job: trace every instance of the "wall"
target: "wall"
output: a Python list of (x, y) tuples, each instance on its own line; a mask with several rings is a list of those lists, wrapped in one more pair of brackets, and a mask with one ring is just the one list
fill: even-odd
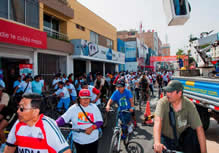
[[(79, 2), (75, 1), (69, 1), (70, 5), (74, 10), (74, 19), (70, 20), (70, 22), (68, 22), (68, 33), (70, 38), (73, 39), (79, 39), (90, 40), (90, 31), (93, 31), (110, 39), (113, 40), (113, 49), (116, 50), (117, 46), (117, 37), (116, 28), (94, 13), (87, 8), (80, 4)], [(85, 27), (85, 31), (83, 31), (79, 29), (76, 28), (76, 24), (78, 24), (84, 27)]]

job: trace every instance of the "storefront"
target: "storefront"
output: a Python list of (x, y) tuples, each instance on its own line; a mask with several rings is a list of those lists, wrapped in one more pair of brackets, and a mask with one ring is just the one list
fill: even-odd
[(0, 71), (1, 69), (3, 75), (3, 79), (6, 85), (6, 89), (11, 93), (13, 82), (17, 77), (20, 73), (20, 69), (19, 65), (22, 64), (33, 64), (33, 72), (32, 76), (35, 72), (37, 67), (34, 61), (36, 57), (36, 56), (35, 52), (37, 48), (46, 49), (47, 47), (47, 38), (46, 33), (38, 30), (17, 24), (16, 23), (0, 19)]
[(74, 53), (72, 57), (74, 61), (74, 64), (78, 63), (79, 61), (82, 63), (86, 62), (85, 63), (80, 65), (80, 70), (77, 70), (79, 69), (75, 64), (74, 67), (74, 72), (75, 74), (79, 72), (80, 71), (80, 73), (86, 73), (93, 72), (91, 73), (102, 72), (100, 73), (105, 74), (108, 72), (112, 73), (118, 71), (118, 64), (124, 64), (125, 60), (125, 54), (120, 52), (117, 52), (109, 48), (104, 47), (88, 41), (84, 40), (76, 39), (78, 40), (71, 40), (71, 42), (74, 46)]

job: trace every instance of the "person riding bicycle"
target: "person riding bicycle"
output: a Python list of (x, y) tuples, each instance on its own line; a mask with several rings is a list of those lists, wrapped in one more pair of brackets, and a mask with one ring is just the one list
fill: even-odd
[(114, 91), (111, 97), (108, 102), (106, 107), (106, 111), (109, 112), (110, 108), (110, 104), (111, 106), (112, 102), (116, 102), (117, 103), (120, 110), (129, 110), (132, 114), (133, 122), (135, 127), (137, 126), (135, 113), (134, 109), (135, 110), (133, 99), (133, 97), (131, 91), (125, 88), (125, 80), (123, 79), (119, 79), (117, 82), (116, 87), (119, 89), (115, 91)]
[(54, 96), (58, 96), (60, 99), (57, 105), (57, 109), (60, 113), (62, 110), (62, 108), (64, 104), (65, 111), (69, 108), (70, 104), (70, 95), (68, 90), (65, 86), (64, 88), (64, 83), (61, 81), (58, 82), (58, 87), (59, 87), (57, 91), (54, 93), (53, 94)]
[(88, 89), (90, 91), (91, 97), (91, 101), (89, 102), (96, 104), (98, 106), (101, 102), (99, 98), (101, 95), (100, 91), (98, 89), (91, 85), (90, 84), (89, 86), (87, 81), (83, 81), (81, 85), (82, 89)]
[(95, 89), (96, 87), (101, 93), (100, 97), (101, 101), (102, 102), (106, 102), (107, 95), (107, 91), (108, 87), (109, 87), (107, 82), (100, 72), (99, 71), (96, 75), (96, 80), (94, 82)]
[(18, 116), (18, 119), (13, 126), (8, 136), (4, 153), (14, 153), (17, 147), (18, 152), (29, 153), (43, 153), (45, 152), (50, 153), (59, 152), (68, 153), (72, 153), (67, 142), (58, 128), (54, 120), (42, 114), (41, 115), (41, 110), (43, 103), (42, 97), (37, 94), (24, 94), (22, 99), (19, 104), (17, 112)]
[(141, 76), (143, 77), (139, 80), (141, 95), (143, 97), (144, 97), (146, 98), (142, 100), (147, 101), (148, 100), (150, 95), (149, 92), (150, 92), (149, 87), (149, 82), (150, 82), (147, 77), (145, 73)]
[[(162, 153), (162, 150), (168, 149), (175, 150), (179, 150), (179, 146), (181, 147), (182, 151), (187, 153), (186, 149), (192, 148), (192, 144), (197, 144), (199, 142), (200, 145), (195, 145), (196, 148), (200, 146), (201, 153), (207, 153), (206, 146), (206, 140), (204, 132), (200, 118), (195, 106), (190, 100), (183, 95), (183, 86), (181, 82), (177, 80), (173, 80), (169, 82), (167, 87), (163, 87), (166, 92), (166, 96), (159, 100), (156, 107), (153, 133), (154, 135), (154, 148), (155, 152)], [(186, 131), (190, 131), (190, 132), (187, 138), (188, 140), (184, 139), (182, 142), (178, 143), (179, 138), (181, 138), (183, 132), (188, 132)], [(182, 144), (186, 144), (183, 147)], [(174, 115), (171, 116), (172, 112)]]
[(72, 122), (72, 128), (79, 129), (84, 129), (86, 133), (80, 132), (74, 132), (73, 134), (74, 138), (73, 139), (77, 152), (78, 153), (97, 153), (98, 149), (98, 128), (102, 127), (103, 122), (102, 117), (100, 111), (96, 105), (91, 103), (90, 104), (91, 95), (89, 90), (87, 89), (81, 89), (79, 93), (79, 103), (71, 106), (63, 115), (56, 120), (58, 126), (61, 126), (67, 123)]

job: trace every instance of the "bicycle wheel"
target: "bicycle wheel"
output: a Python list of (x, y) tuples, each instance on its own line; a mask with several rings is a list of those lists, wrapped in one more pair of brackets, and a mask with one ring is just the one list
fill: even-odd
[(133, 142), (129, 142), (126, 146), (126, 151), (129, 153), (144, 153), (144, 149), (143, 148), (139, 143)]
[(109, 153), (119, 153), (120, 149), (119, 151), (119, 144), (120, 146), (119, 142), (119, 138), (121, 135), (119, 131), (117, 131), (117, 132), (113, 134), (110, 146)]

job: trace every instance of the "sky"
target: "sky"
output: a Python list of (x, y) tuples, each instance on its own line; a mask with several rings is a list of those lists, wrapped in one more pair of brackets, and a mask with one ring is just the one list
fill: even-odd
[(155, 30), (158, 34), (159, 38), (161, 39), (162, 43), (166, 43), (166, 40), (170, 44), (171, 50), (171, 55), (175, 55), (178, 49), (186, 50), (186, 46), (188, 46), (188, 41), (191, 34), (194, 36), (198, 37), (201, 32), (207, 32), (213, 30), (215, 31), (211, 34), (219, 32), (219, 0), (189, 0), (191, 7), (191, 16), (189, 20), (185, 24), (181, 26), (168, 26), (166, 21), (166, 17), (164, 13), (163, 6), (163, 0), (78, 0), (80, 3), (111, 24), (116, 27), (117, 31), (122, 30), (128, 30), (132, 29), (139, 30), (140, 23), (142, 22), (142, 26), (145, 31), (150, 30)]

